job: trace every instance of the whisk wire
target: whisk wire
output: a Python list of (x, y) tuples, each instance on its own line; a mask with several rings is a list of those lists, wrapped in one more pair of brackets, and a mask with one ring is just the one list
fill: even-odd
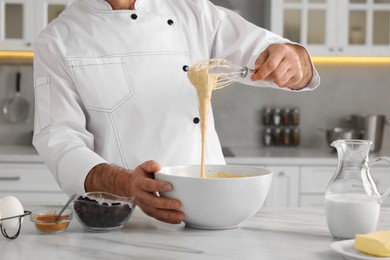
[(247, 77), (250, 72), (252, 73), (255, 72), (247, 67), (242, 67), (235, 64), (227, 60), (223, 59), (212, 59), (200, 62), (196, 66), (207, 69), (209, 74), (218, 74), (217, 84), (215, 89), (223, 88), (232, 84), (240, 79)]

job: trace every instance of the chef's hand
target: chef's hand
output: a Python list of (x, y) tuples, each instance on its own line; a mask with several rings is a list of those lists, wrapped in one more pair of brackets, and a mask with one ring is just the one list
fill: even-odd
[(154, 179), (154, 173), (160, 170), (160, 165), (154, 161), (147, 161), (136, 168), (133, 172), (117, 166), (115, 165), (105, 163), (97, 165), (89, 172), (85, 180), (85, 192), (97, 191), (106, 192), (126, 197), (134, 196), (136, 197), (137, 205), (148, 215), (154, 218), (168, 223), (177, 224), (181, 223), (184, 218), (184, 213), (180, 211), (181, 204), (179, 200), (159, 197), (156, 193), (164, 191), (166, 192), (172, 190), (172, 186), (170, 183), (159, 181)]
[(258, 80), (270, 81), (282, 88), (299, 89), (304, 88), (311, 80), (313, 73), (310, 57), (306, 50), (302, 46), (293, 44), (272, 44), (265, 49), (259, 56), (255, 63), (255, 73), (251, 74), (251, 79), (255, 81)]
[(178, 224), (182, 222), (184, 218), (184, 212), (179, 211), (181, 204), (179, 200), (159, 197), (155, 194), (158, 192), (168, 192), (172, 190), (172, 185), (166, 182), (160, 181), (154, 179), (154, 172), (158, 172), (161, 167), (156, 161), (147, 161), (136, 168), (133, 173), (133, 179), (131, 185), (132, 190), (137, 199), (137, 205), (148, 215), (161, 221), (174, 224)]

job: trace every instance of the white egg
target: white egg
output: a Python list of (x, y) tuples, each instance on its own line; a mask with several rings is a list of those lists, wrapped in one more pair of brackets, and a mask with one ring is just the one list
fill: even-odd
[[(2, 199), (0, 205), (1, 218), (5, 218), (12, 217), (25, 214), (24, 213), (24, 209), (21, 203), (16, 197), (12, 196), (7, 196), (3, 198)], [(13, 219), (3, 220), (2, 223), (2, 227), (5, 229), (9, 229), (18, 228), (19, 226), (19, 218), (11, 218)], [(23, 217), (22, 220), (23, 222)]]

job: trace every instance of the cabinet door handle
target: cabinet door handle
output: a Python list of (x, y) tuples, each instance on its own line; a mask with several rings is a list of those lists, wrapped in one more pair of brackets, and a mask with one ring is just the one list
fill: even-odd
[(12, 176), (8, 177), (0, 177), (0, 181), (18, 181), (22, 178), (19, 176)]

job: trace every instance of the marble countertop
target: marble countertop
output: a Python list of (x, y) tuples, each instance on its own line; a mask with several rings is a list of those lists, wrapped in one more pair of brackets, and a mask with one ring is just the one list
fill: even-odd
[[(330, 244), (335, 241), (328, 231), (324, 215), (323, 208), (262, 208), (255, 216), (241, 224), (238, 228), (227, 230), (202, 230), (187, 228), (184, 224), (174, 225), (163, 223), (148, 217), (137, 209), (130, 220), (123, 229), (109, 233), (91, 233), (84, 230), (75, 218), (65, 233), (50, 235), (43, 235), (38, 233), (30, 220), (25, 219), (23, 224), (21, 233), (17, 239), (11, 241), (0, 236), (0, 259), (27, 259), (31, 260), (52, 259), (153, 259), (225, 259), (261, 259), (284, 260), (288, 259), (333, 260), (343, 260), (342, 256), (331, 249)], [(383, 208), (379, 220), (378, 230), (390, 230), (390, 208)]]
[[(332, 165), (332, 166), (337, 164), (337, 154), (330, 149), (318, 148), (287, 147), (289, 148), (275, 147), (264, 148), (254, 147), (230, 147), (226, 148), (224, 147), (225, 156), (227, 164), (246, 164), (269, 165)], [(33, 146), (22, 146), (0, 145), (0, 162), (39, 163), (44, 163)], [(370, 157), (376, 157), (385, 155), (390, 156), (390, 149), (382, 149), (381, 153), (376, 153), (370, 154)]]

